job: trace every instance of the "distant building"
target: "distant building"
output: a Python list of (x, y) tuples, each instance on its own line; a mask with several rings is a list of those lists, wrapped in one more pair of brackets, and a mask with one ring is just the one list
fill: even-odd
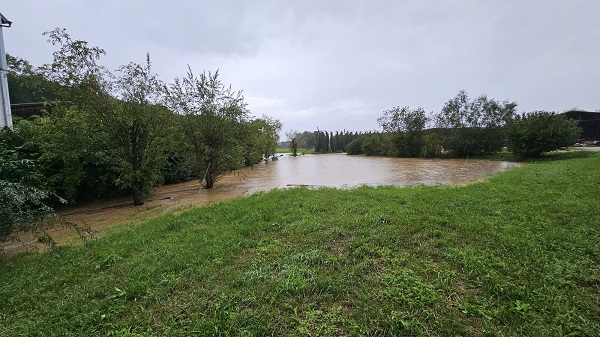
[(43, 110), (48, 110), (47, 104), (44, 102), (36, 102), (32, 103), (25, 103), (11, 104), (11, 112), (13, 116), (15, 116), (26, 119), (31, 117), (35, 115), (41, 115)]
[(600, 112), (594, 112), (578, 110), (571, 110), (563, 113), (560, 115), (564, 115), (569, 118), (577, 120), (582, 130), (581, 138), (585, 140), (600, 140)]

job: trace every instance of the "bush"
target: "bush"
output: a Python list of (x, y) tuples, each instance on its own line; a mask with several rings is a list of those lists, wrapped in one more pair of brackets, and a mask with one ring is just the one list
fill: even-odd
[(368, 156), (385, 156), (389, 155), (388, 151), (389, 145), (389, 141), (384, 134), (378, 133), (371, 133), (363, 136), (362, 147), (361, 146), (362, 153)]
[(362, 147), (363, 139), (362, 137), (358, 137), (350, 142), (346, 147), (345, 150), (348, 155), (357, 155), (362, 153)]
[(40, 177), (35, 168), (35, 163), (31, 160), (23, 157), (23, 153), (18, 150), (22, 148), (13, 146), (18, 140), (16, 133), (8, 129), (2, 129), (0, 133), (0, 243), (14, 238), (15, 233), (21, 231), (31, 231), (40, 234), (47, 222), (42, 220), (47, 216), (53, 214), (52, 201), (66, 202), (43, 189)]
[[(0, 130), (0, 242), (19, 241), (16, 233), (25, 232), (32, 233), (39, 242), (54, 247), (55, 243), (46, 230), (58, 225), (74, 230), (81, 239), (86, 240), (94, 238), (94, 232), (87, 226), (82, 227), (56, 216), (53, 207), (60, 204), (67, 204), (66, 200), (60, 197), (48, 188), (35, 160), (31, 158), (36, 156), (36, 147), (25, 141), (23, 135), (17, 131), (6, 128)], [(0, 246), (0, 257), (5, 252)]]
[(443, 147), (442, 140), (441, 136), (436, 133), (431, 133), (425, 135), (423, 140), (424, 144), (422, 148), (421, 156), (427, 158), (439, 157), (441, 155)]
[(509, 148), (515, 156), (523, 158), (537, 158), (543, 156), (544, 153), (572, 145), (576, 142), (581, 133), (577, 121), (557, 114), (553, 112), (537, 111), (515, 117), (507, 123), (507, 135), (509, 144)]

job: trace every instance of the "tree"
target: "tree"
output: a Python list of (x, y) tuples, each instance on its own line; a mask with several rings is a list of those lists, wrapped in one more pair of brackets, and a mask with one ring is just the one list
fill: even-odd
[(578, 125), (577, 121), (557, 114), (553, 112), (537, 111), (516, 116), (507, 123), (507, 132), (509, 144), (509, 148), (515, 156), (526, 158), (537, 158), (543, 156), (544, 153), (569, 146), (575, 143), (581, 134), (581, 130)]
[[(34, 161), (26, 158), (19, 151), (22, 147), (24, 142), (15, 131), (6, 128), (0, 131), (0, 243), (14, 238), (15, 232), (30, 231), (45, 238), (49, 239), (44, 230), (48, 225), (42, 220), (53, 213), (52, 202), (63, 203), (67, 201), (44, 189), (43, 180), (36, 168)], [(2, 251), (0, 248), (0, 256)]]
[(253, 120), (251, 124), (254, 129), (258, 131), (258, 138), (257, 147), (261, 156), (261, 159), (267, 161), (275, 155), (275, 152), (279, 138), (279, 133), (282, 127), (282, 123), (277, 119), (263, 115), (262, 118)]
[(517, 103), (505, 101), (501, 103), (493, 99), (488, 99), (486, 95), (482, 95), (472, 101), (462, 89), (455, 97), (447, 102), (436, 117), (436, 127), (451, 129), (451, 131), (444, 141), (444, 148), (451, 151), (458, 156), (465, 156), (489, 154), (500, 150), (504, 144), (503, 126), (515, 114)]
[(107, 136), (108, 144), (117, 150), (117, 156), (120, 169), (119, 184), (131, 190), (133, 201), (136, 206), (144, 204), (144, 195), (152, 189), (159, 179), (161, 167), (165, 161), (166, 143), (173, 125), (173, 114), (159, 104), (164, 85), (152, 71), (149, 54), (145, 64), (141, 65), (133, 63), (120, 67), (112, 85), (115, 98), (109, 108), (98, 113), (102, 130)]
[(389, 110), (385, 110), (382, 115), (378, 120), (379, 125), (383, 128), (384, 132), (391, 134), (392, 138), (392, 152), (395, 156), (406, 157), (416, 157), (420, 155), (424, 144), (423, 139), (423, 131), (428, 119), (423, 108), (411, 109), (408, 106), (404, 107), (395, 107)]
[(26, 60), (6, 54), (9, 69), (7, 73), (7, 78), (10, 90), (10, 100), (12, 104), (20, 103), (43, 102), (57, 99), (58, 84), (47, 79), (41, 69), (35, 68)]
[(297, 130), (289, 130), (286, 134), (286, 140), (290, 149), (291, 151), (292, 149), (292, 154), (295, 158), (297, 156), (297, 152), (299, 144), (299, 142), (302, 136)]
[(224, 171), (242, 166), (244, 162), (244, 127), (249, 119), (249, 112), (246, 108), (242, 92), (232, 91), (231, 86), (227, 87), (218, 79), (218, 73), (204, 72), (196, 77), (190, 68), (186, 77), (177, 79), (167, 87), (166, 105), (181, 116), (180, 123), (181, 132), (185, 135), (182, 142), (189, 150), (193, 158), (197, 174), (203, 178), (205, 188), (212, 188), (218, 176)]
[(46, 80), (54, 84), (56, 102), (49, 103), (52, 113), (43, 115), (30, 123), (23, 123), (21, 128), (39, 147), (41, 152), (38, 162), (42, 167), (52, 190), (72, 202), (76, 200), (82, 185), (94, 186), (96, 178), (104, 185), (114, 182), (118, 173), (114, 168), (115, 161), (113, 149), (106, 146), (108, 140), (98, 127), (97, 117), (99, 113), (110, 108), (109, 103), (113, 101), (108, 92), (107, 71), (97, 63), (104, 51), (97, 47), (89, 47), (86, 41), (72, 39), (65, 29), (57, 29), (43, 34), (49, 37), (49, 42), (59, 48), (53, 54), (53, 63), (42, 66), (40, 70)]
[[(54, 212), (53, 206), (60, 204), (65, 204), (67, 201), (49, 190), (36, 162), (30, 158), (37, 150), (30, 148), (31, 144), (20, 131), (17, 124), (13, 130), (6, 128), (0, 130), (0, 243), (12, 240), (18, 241), (17, 233), (24, 232), (32, 233), (40, 242), (54, 247), (55, 243), (46, 230), (60, 223), (65, 228), (74, 229), (80, 238), (85, 239), (93, 238), (94, 234), (91, 229), (78, 226), (59, 217)], [(0, 246), (0, 256), (5, 252)]]
[(345, 150), (345, 152), (349, 155), (357, 155), (363, 153), (362, 151), (362, 147), (364, 138), (362, 137), (357, 137), (346, 145)]
[(58, 84), (58, 96), (60, 102), (51, 103), (52, 113), (39, 118), (32, 127), (33, 137), (42, 149), (40, 162), (50, 169), (47, 174), (54, 183), (55, 190), (74, 202), (78, 197), (78, 191), (99, 184), (101, 189), (113, 187), (127, 190), (132, 193), (134, 205), (142, 205), (144, 196), (159, 180), (160, 170), (164, 161), (166, 151), (164, 146), (171, 123), (169, 118), (173, 115), (158, 104), (164, 86), (152, 72), (149, 55), (145, 65), (131, 64), (120, 67), (114, 76), (97, 62), (105, 52), (97, 47), (90, 47), (86, 41), (72, 39), (63, 28), (44, 33), (52, 44), (59, 47), (53, 54), (54, 62), (43, 67), (46, 78)]
[(102, 100), (108, 95), (107, 86), (108, 71), (97, 62), (106, 52), (98, 47), (90, 47), (87, 41), (72, 39), (65, 29), (56, 28), (51, 31), (44, 32), (43, 36), (48, 36), (48, 42), (59, 47), (53, 54), (53, 62), (41, 67), (47, 79), (58, 84), (58, 99), (70, 102), (82, 110), (102, 110)]
[(310, 148), (314, 148), (316, 143), (315, 133), (313, 132), (308, 131), (304, 131), (297, 140), (298, 142), (298, 147), (306, 149)]

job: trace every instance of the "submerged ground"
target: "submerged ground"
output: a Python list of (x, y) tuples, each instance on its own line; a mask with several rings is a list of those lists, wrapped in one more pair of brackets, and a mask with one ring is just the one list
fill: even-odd
[(600, 181), (600, 154), (570, 153), (501, 173), (485, 181), (457, 187), (440, 186), (363, 188), (348, 190), (299, 188), (269, 192), (113, 228), (100, 239), (81, 246), (62, 247), (59, 251), (10, 259), (0, 263), (0, 336), (77, 336), (100, 335), (123, 336), (266, 336), (395, 336), (399, 335), (448, 336), (462, 335), (483, 336), (599, 336), (600, 326)]

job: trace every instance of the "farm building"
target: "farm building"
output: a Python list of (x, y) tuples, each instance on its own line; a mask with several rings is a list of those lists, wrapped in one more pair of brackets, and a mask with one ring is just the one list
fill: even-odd
[(579, 125), (582, 130), (581, 139), (588, 140), (592, 141), (596, 140), (600, 140), (600, 112), (594, 112), (578, 110), (570, 110), (561, 114), (569, 118), (578, 120)]

